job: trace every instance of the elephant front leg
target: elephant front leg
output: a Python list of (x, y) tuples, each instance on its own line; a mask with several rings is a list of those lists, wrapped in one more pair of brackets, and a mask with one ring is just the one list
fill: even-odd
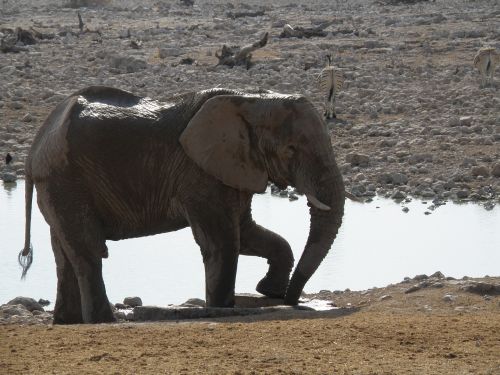
[(235, 302), (235, 284), (238, 258), (238, 254), (234, 247), (219, 249), (215, 248), (202, 250), (205, 270), (206, 296), (206, 304), (210, 307), (233, 307)]
[(223, 220), (223, 218), (212, 216), (212, 220), (197, 220), (190, 218), (192, 230), (196, 241), (200, 247), (202, 253), (205, 271), (206, 305), (210, 307), (233, 307), (235, 302), (234, 296), (239, 247), (238, 235), (237, 228), (231, 220)]
[(266, 258), (269, 265), (268, 271), (264, 278), (259, 281), (256, 288), (258, 292), (269, 297), (278, 298), (284, 298), (285, 293), (289, 282), (289, 277), (294, 264), (294, 257), (290, 246), (286, 240), (277, 234), (258, 225), (251, 218), (247, 217), (242, 224), (241, 231), (241, 243), (240, 254), (256, 256)]

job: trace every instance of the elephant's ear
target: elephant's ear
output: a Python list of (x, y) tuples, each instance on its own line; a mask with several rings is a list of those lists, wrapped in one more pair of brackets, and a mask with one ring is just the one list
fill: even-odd
[(258, 155), (257, 145), (251, 143), (253, 131), (252, 126), (244, 117), (244, 111), (248, 110), (249, 100), (238, 96), (220, 95), (206, 101), (190, 121), (180, 137), (180, 142), (189, 157), (206, 172), (212, 175), (225, 184), (234, 188), (254, 192), (264, 192), (267, 186), (268, 176), (263, 161), (263, 157)]

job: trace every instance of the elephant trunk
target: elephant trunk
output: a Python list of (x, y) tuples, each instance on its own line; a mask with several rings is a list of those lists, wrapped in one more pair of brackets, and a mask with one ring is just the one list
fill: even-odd
[[(336, 236), (341, 225), (344, 211), (344, 205), (345, 195), (343, 181), (337, 167), (334, 163), (326, 177), (322, 176), (321, 183), (310, 183), (305, 188), (308, 198), (310, 209), (310, 229), (308, 239), (302, 255), (292, 276), (285, 295), (285, 304), (292, 305), (296, 305), (303, 289), (308, 280), (314, 273), (328, 252)], [(308, 197), (315, 197), (315, 201)]]

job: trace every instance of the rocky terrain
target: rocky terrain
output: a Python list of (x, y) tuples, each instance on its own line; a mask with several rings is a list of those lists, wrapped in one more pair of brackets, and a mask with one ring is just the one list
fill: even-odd
[[(170, 313), (169, 322), (133, 322), (144, 315), (146, 310), (156, 314), (159, 308), (140, 306), (140, 298), (130, 298), (116, 304), (119, 323), (102, 325), (51, 326), (51, 313), (31, 299), (19, 297), (0, 307), (0, 373), (12, 374), (41, 373), (68, 374), (72, 373), (215, 374), (274, 374), (278, 373), (297, 374), (498, 374), (500, 370), (500, 278), (494, 277), (453, 279), (437, 272), (430, 276), (419, 275), (389, 286), (361, 291), (322, 291), (316, 294), (302, 296), (305, 302), (323, 301), (324, 310), (266, 307), (254, 309), (234, 309), (232, 314), (223, 314), (216, 308), (208, 316), (201, 300), (191, 300), (182, 306), (163, 310), (185, 309), (194, 319), (197, 311), (198, 319), (182, 320)], [(273, 304), (277, 301), (260, 301)]]
[[(25, 158), (34, 135), (51, 109), (67, 95), (88, 85), (110, 85), (163, 100), (176, 93), (218, 86), (244, 90), (258, 88), (306, 95), (322, 110), (322, 99), (315, 80), (327, 53), (332, 53), (334, 64), (344, 73), (345, 87), (337, 99), (337, 119), (327, 123), (348, 190), (365, 200), (377, 194), (398, 199), (421, 197), (438, 203), (445, 200), (469, 200), (485, 202), (488, 209), (500, 200), (500, 77), (487, 87), (480, 87), (480, 76), (471, 63), (480, 46), (491, 45), (500, 50), (500, 4), (495, 0), (415, 2), (411, 5), (387, 5), (398, 1), (353, 0), (349, 1), (234, 1), (173, 1), (68, 0), (21, 1), (4, 0), (0, 6), (0, 37), (5, 45), (18, 27), (31, 33), (13, 47), (15, 51), (0, 52), (0, 155), (12, 154), (11, 171), (22, 177)], [(241, 46), (258, 41), (269, 32), (268, 45), (253, 52), (252, 67), (216, 65), (222, 46)], [(320, 35), (309, 38), (280, 37), (286, 23), (297, 29), (322, 29)]]

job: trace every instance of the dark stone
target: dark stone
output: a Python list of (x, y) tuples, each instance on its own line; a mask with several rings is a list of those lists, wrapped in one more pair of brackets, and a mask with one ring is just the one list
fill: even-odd
[(50, 305), (50, 301), (43, 299), (39, 299), (38, 301), (38, 305), (39, 304), (42, 306), (46, 306)]
[(19, 304), (24, 306), (28, 310), (31, 312), (35, 310), (42, 311), (44, 311), (43, 307), (35, 300), (33, 298), (25, 297), (16, 297), (7, 303), (7, 305), (17, 305)]
[(140, 297), (126, 297), (123, 302), (126, 305), (130, 305), (128, 306), (132, 307), (142, 306), (142, 301)]
[(468, 292), (483, 295), (487, 294), (490, 295), (500, 295), (500, 284), (496, 284), (484, 282), (470, 282), (462, 287), (462, 289)]

